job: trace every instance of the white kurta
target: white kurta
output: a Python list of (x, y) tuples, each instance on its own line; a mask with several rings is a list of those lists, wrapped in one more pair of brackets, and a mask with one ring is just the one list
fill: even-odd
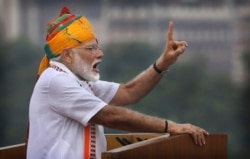
[[(61, 63), (53, 62), (53, 64), (63, 69), (59, 71), (53, 68), (46, 69), (40, 77), (36, 84), (30, 101), (29, 116), (30, 123), (27, 156), (28, 159), (83, 159), (85, 146), (84, 144), (85, 134), (84, 127), (88, 126), (89, 120), (99, 111), (111, 101), (118, 89), (119, 84), (111, 82), (100, 81), (94, 82), (89, 82), (81, 81)], [(103, 127), (99, 125), (95, 125), (95, 150), (97, 159), (101, 159), (101, 152), (106, 151), (106, 141), (103, 130)]]

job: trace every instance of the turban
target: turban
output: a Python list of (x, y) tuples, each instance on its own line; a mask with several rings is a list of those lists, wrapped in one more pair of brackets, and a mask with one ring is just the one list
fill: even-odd
[(68, 48), (73, 48), (83, 43), (96, 39), (91, 25), (87, 18), (83, 16), (78, 16), (74, 14), (70, 13), (70, 11), (67, 7), (63, 7), (61, 11), (59, 16), (53, 19), (48, 23), (47, 28), (46, 43), (44, 47), (44, 49), (45, 53), (46, 53), (41, 61), (38, 72), (38, 78), (46, 68), (49, 67), (49, 60), (58, 56), (62, 53), (63, 49)]

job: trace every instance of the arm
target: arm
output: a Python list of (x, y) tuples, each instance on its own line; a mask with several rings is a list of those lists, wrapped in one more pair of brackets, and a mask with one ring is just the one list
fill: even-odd
[[(151, 65), (147, 70), (138, 75), (135, 79), (125, 84), (121, 84), (115, 96), (111, 102), (110, 101), (111, 105), (108, 105), (101, 109), (90, 121), (91, 123), (100, 124), (110, 128), (122, 130), (126, 131), (141, 132), (164, 133), (166, 128), (166, 119), (151, 116), (142, 114), (122, 107), (116, 107), (119, 105), (127, 105), (135, 102), (139, 100), (152, 90), (162, 77)], [(174, 41), (173, 36), (173, 24), (171, 21), (169, 25), (168, 38), (168, 42), (164, 51), (156, 62), (156, 66), (161, 70), (166, 70), (170, 65), (174, 64), (180, 54), (182, 54), (187, 46), (187, 43), (183, 41)], [(205, 144), (205, 135), (208, 135), (208, 132), (196, 126), (189, 124), (179, 124), (171, 121), (167, 121), (168, 125), (167, 132), (171, 134), (178, 134), (187, 133), (191, 135), (194, 139), (195, 143), (201, 145)]]
[[(129, 82), (125, 84), (121, 84), (117, 92), (117, 93), (110, 103), (110, 104), (117, 105), (124, 105), (133, 104), (135, 103), (148, 94), (158, 83), (161, 79), (162, 75), (157, 72), (154, 68), (152, 64), (149, 68), (140, 74), (135, 78)], [(188, 44), (184, 41), (175, 41), (173, 37), (173, 22), (169, 23), (168, 37), (168, 41), (167, 41), (165, 49), (162, 54), (156, 61), (156, 67), (161, 70), (167, 70), (171, 65), (175, 63), (180, 54), (182, 54), (185, 50)]]
[[(147, 115), (134, 111), (121, 107), (114, 106), (110, 105), (107, 105), (98, 112), (90, 121), (90, 123), (99, 124), (100, 124), (113, 129), (117, 129), (127, 131), (137, 132), (160, 133), (165, 133), (166, 127), (166, 119), (151, 116)], [(189, 124), (179, 124), (168, 120), (167, 132), (171, 134), (181, 134), (186, 133), (191, 134), (196, 144), (202, 145), (205, 144), (205, 135), (208, 135), (208, 132), (196, 126)]]

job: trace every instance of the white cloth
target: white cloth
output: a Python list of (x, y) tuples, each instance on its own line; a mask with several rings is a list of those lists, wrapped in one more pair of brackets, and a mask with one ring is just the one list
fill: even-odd
[[(30, 101), (29, 114), (30, 125), (29, 130), (29, 136), (27, 154), (27, 159), (83, 159), (84, 141), (84, 127), (88, 125), (89, 120), (99, 111), (111, 101), (118, 89), (119, 84), (111, 82), (99, 81), (86, 83), (85, 81), (81, 81), (68, 69), (63, 64), (56, 62), (52, 62), (52, 64), (57, 66), (66, 72), (54, 70), (56, 69), (50, 68), (46, 69), (40, 77), (36, 84)], [(96, 125), (96, 158), (101, 159), (101, 153), (106, 150), (106, 141), (102, 125)]]

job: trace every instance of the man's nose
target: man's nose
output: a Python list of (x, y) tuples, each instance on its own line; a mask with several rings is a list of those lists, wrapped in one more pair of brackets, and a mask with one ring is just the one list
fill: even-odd
[(104, 54), (101, 49), (97, 49), (96, 53), (96, 57), (100, 58), (104, 56)]

